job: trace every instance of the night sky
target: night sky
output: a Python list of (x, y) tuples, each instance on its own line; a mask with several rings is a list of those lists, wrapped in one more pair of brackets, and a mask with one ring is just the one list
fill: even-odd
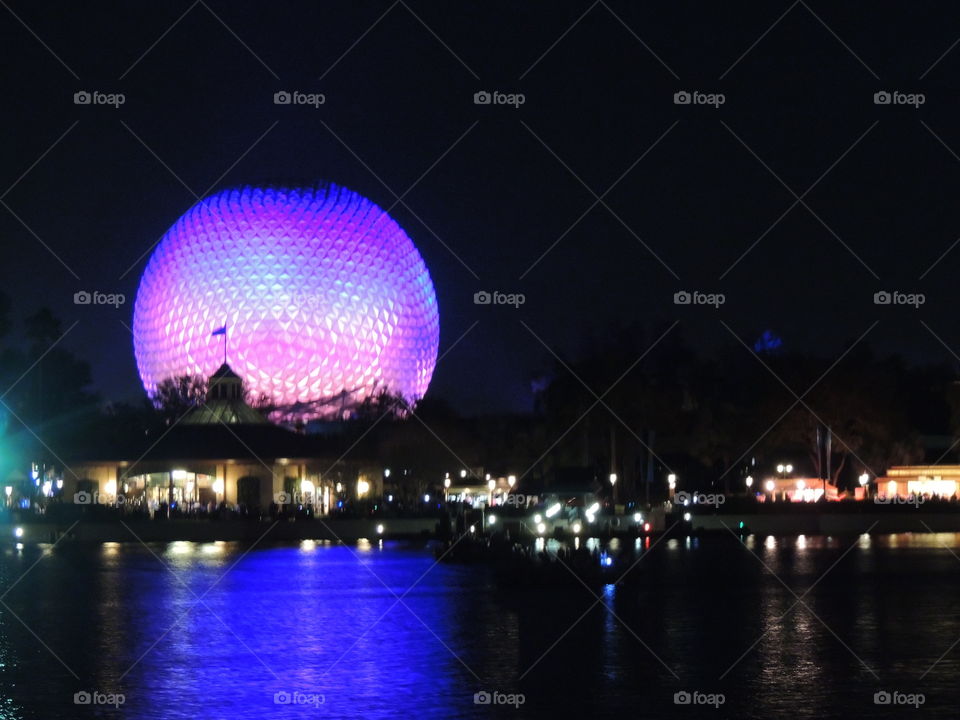
[[(63, 343), (91, 363), (97, 388), (108, 399), (132, 399), (141, 394), (129, 330), (137, 284), (152, 245), (199, 197), (227, 185), (284, 179), (325, 179), (347, 186), (389, 209), (415, 242), (431, 271), (441, 311), (441, 354), (463, 337), (439, 363), (429, 393), (467, 412), (531, 409), (531, 381), (555, 363), (551, 351), (570, 358), (622, 327), (652, 334), (670, 323), (703, 356), (732, 350), (755, 362), (732, 335), (751, 341), (767, 328), (782, 336), (785, 347), (836, 357), (869, 330), (862, 342), (924, 362), (958, 362), (960, 335), (955, 306), (960, 230), (960, 103), (956, 92), (960, 55), (960, 7), (953, 3), (874, 3), (840, 8), (831, 3), (311, 2), (232, 3), (210, 0), (198, 3), (8, 3), (0, 7), (2, 101), (0, 105), (0, 267), (17, 315), (48, 304), (69, 328)], [(125, 293), (128, 303), (119, 309), (73, 305), (77, 290)], [(876, 306), (875, 291), (923, 292), (922, 308)], [(522, 308), (474, 305), (478, 290), (525, 294)], [(679, 290), (725, 294), (722, 308), (674, 305)], [(274, 105), (274, 92), (324, 93), (322, 107)], [(74, 104), (74, 92), (124, 93), (120, 108)], [(674, 104), (674, 93), (694, 90), (726, 97), (721, 107)], [(473, 104), (482, 90), (525, 95), (520, 108)], [(874, 104), (877, 91), (924, 94), (923, 106)]]

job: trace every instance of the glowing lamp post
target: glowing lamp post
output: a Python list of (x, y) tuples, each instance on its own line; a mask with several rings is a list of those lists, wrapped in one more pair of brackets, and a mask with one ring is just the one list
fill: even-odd
[(750, 488), (752, 487), (754, 481), (753, 477), (748, 475), (745, 479), (745, 484), (749, 495)]
[(863, 487), (864, 497), (865, 497), (869, 494), (869, 490), (868, 486), (869, 482), (869, 475), (865, 472), (859, 476), (858, 480), (862, 489)]
[(669, 491), (669, 499), (672, 501), (674, 497), (676, 488), (677, 481), (677, 477), (675, 473), (670, 473), (667, 478)]
[(775, 496), (776, 484), (774, 480), (771, 479), (766, 481), (765, 486), (766, 491), (770, 494), (771, 501), (775, 500)]

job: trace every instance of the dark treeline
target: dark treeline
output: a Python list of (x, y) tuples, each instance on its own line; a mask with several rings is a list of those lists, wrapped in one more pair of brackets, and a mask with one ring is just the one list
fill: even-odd
[[(619, 332), (576, 357), (554, 362), (536, 383), (536, 404), (532, 414), (465, 417), (430, 395), (412, 407), (386, 390), (354, 407), (349, 418), (320, 428), (326, 436), (335, 435), (353, 454), (401, 471), (417, 491), (439, 486), (445, 474), (480, 468), (497, 476), (516, 474), (522, 487), (537, 488), (549, 483), (559, 468), (590, 468), (599, 482), (616, 471), (621, 499), (655, 500), (663, 497), (666, 473), (677, 472), (686, 487), (741, 492), (745, 475), (769, 476), (778, 462), (791, 462), (800, 476), (829, 477), (842, 487), (851, 487), (860, 473), (881, 474), (891, 465), (922, 461), (956, 461), (959, 452), (952, 445), (960, 427), (960, 393), (954, 367), (911, 365), (894, 356), (878, 357), (862, 343), (838, 360), (774, 343), (758, 343), (754, 352), (732, 341), (714, 354), (695, 350), (676, 328), (654, 345), (661, 332)], [(5, 477), (28, 471), (31, 461), (62, 468), (64, 458), (83, 458), (86, 446), (109, 443), (125, 448), (146, 444), (203, 398), (204, 379), (170, 379), (157, 397), (132, 403), (111, 403), (93, 392), (89, 365), (64, 347), (62, 325), (47, 308), (14, 322), (7, 299), (0, 296), (0, 467)], [(833, 436), (829, 462), (821, 441), (828, 426)], [(250, 402), (266, 413), (272, 410), (262, 397)]]

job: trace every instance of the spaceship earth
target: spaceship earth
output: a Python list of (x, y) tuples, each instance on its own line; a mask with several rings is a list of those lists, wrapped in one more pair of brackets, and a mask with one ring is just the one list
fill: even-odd
[(434, 288), (426, 265), (410, 238), (384, 210), (355, 192), (330, 183), (304, 187), (244, 186), (223, 190), (196, 203), (167, 231), (153, 252), (141, 278), (134, 309), (134, 349), (139, 372), (148, 395), (166, 378), (184, 375), (209, 376), (226, 360), (255, 398), (264, 395), (273, 403), (305, 418), (330, 414), (324, 402), (338, 396), (357, 402), (384, 389), (413, 401), (424, 395), (436, 364), (439, 338), (439, 316)]

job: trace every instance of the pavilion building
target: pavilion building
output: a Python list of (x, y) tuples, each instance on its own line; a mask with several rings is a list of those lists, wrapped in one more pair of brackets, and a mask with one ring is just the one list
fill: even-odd
[(147, 437), (139, 447), (117, 448), (107, 439), (104, 448), (90, 450), (87, 457), (73, 459), (64, 475), (64, 496), (69, 499), (84, 491), (100, 504), (131, 503), (156, 507), (163, 502), (185, 506), (217, 504), (265, 508), (273, 504), (312, 504), (318, 514), (328, 514), (341, 491), (355, 496), (360, 488), (372, 496), (383, 489), (377, 486), (378, 473), (369, 470), (369, 464), (342, 460), (338, 442), (333, 439), (297, 433), (273, 424), (244, 400), (243, 381), (225, 362), (210, 378), (205, 400), (155, 438)]

